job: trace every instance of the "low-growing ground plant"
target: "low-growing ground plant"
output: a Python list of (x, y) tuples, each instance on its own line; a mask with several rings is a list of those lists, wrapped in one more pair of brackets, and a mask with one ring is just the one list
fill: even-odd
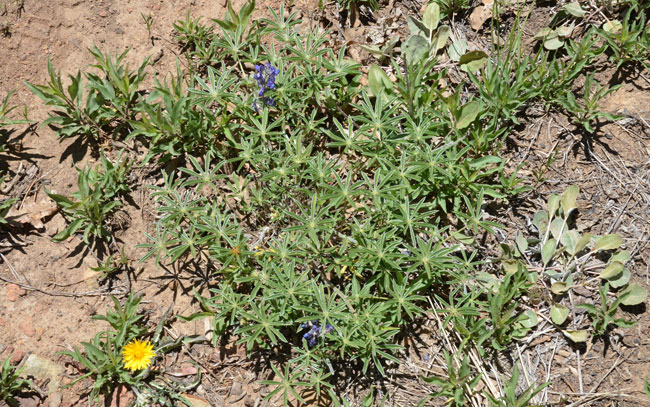
[(111, 216), (122, 204), (120, 197), (130, 190), (126, 177), (131, 166), (130, 160), (119, 155), (114, 163), (102, 154), (100, 164), (92, 168), (77, 169), (78, 175), (78, 191), (74, 192), (71, 198), (47, 191), (48, 196), (54, 200), (61, 208), (69, 222), (68, 226), (53, 237), (54, 241), (62, 241), (79, 231), (83, 231), (83, 241), (87, 244), (91, 244), (91, 239), (111, 241), (112, 233), (108, 226), (108, 222)]
[(5, 359), (1, 366), (0, 377), (0, 401), (3, 401), (11, 407), (18, 407), (19, 404), (15, 397), (20, 393), (27, 392), (33, 388), (31, 381), (20, 377), (21, 371), (22, 369), (11, 364), (12, 355), (11, 355)]
[[(174, 25), (177, 40), (183, 48), (189, 69), (154, 79), (152, 91), (140, 89), (147, 60), (134, 72), (123, 64), (125, 53), (112, 58), (93, 48), (98, 74), (76, 74), (67, 90), (50, 62), (50, 81), (46, 86), (29, 85), (33, 92), (58, 110), (46, 123), (57, 126), (59, 137), (101, 141), (120, 138), (147, 148), (142, 161), (161, 174), (159, 182), (146, 186), (155, 205), (154, 224), (139, 247), (147, 251), (140, 260), (198, 275), (204, 288), (193, 293), (202, 310), (182, 318), (187, 321), (209, 318), (214, 347), (232, 339), (251, 355), (282, 353), (268, 363), (275, 376), (263, 382), (271, 388), (266, 400), (278, 400), (285, 406), (312, 393), (346, 406), (337, 369), (351, 369), (384, 377), (400, 362), (401, 336), (430, 311), (440, 320), (440, 329), (454, 333), (446, 359), (447, 376), (426, 379), (440, 388), (430, 397), (443, 397), (457, 407), (486, 396), (494, 406), (530, 406), (541, 385), (517, 392), (517, 367), (502, 390), (492, 386), (481, 370), (481, 361), (495, 357), (526, 337), (538, 323), (538, 314), (526, 305), (531, 288), (549, 280), (555, 297), (550, 320), (575, 343), (628, 322), (616, 316), (620, 304), (637, 304), (646, 297), (630, 280), (624, 252), (614, 252), (597, 278), (590, 261), (619, 248), (614, 237), (591, 238), (579, 234), (571, 222), (577, 191), (571, 187), (562, 197), (551, 196), (548, 211), (535, 216), (536, 240), (517, 235), (516, 246), (503, 246), (503, 257), (490, 263), (479, 242), (501, 226), (486, 217), (487, 202), (504, 201), (526, 190), (501, 153), (506, 138), (520, 122), (521, 112), (534, 104), (565, 110), (589, 133), (597, 117), (613, 118), (597, 111), (597, 102), (614, 89), (597, 86), (593, 76), (583, 74), (604, 50), (594, 30), (587, 30), (581, 42), (567, 37), (561, 41), (565, 56), (543, 47), (524, 57), (523, 20), (518, 17), (506, 42), (486, 51), (467, 51), (456, 38), (449, 47), (450, 27), (440, 17), (463, 6), (428, 4), (421, 19), (410, 19), (411, 35), (401, 43), (399, 56), (392, 46), (373, 50), (384, 66), (371, 64), (366, 79), (359, 63), (348, 58), (345, 46), (334, 52), (324, 31), (306, 29), (294, 13), (270, 10), (268, 18), (253, 20), (254, 1), (235, 11), (229, 3), (225, 18), (206, 23), (188, 14)], [(67, 354), (85, 366), (94, 383), (91, 395), (107, 394), (117, 383), (129, 385), (138, 395), (137, 404), (170, 399), (176, 393), (150, 379), (150, 369), (133, 375), (127, 369), (147, 367), (151, 357), (170, 349), (160, 344), (160, 331), (150, 339), (135, 310), (139, 300), (130, 297), (124, 308), (116, 301), (115, 310), (103, 317), (112, 327)], [(132, 163), (119, 159), (112, 163), (102, 152), (100, 167), (79, 169), (78, 191), (70, 198), (50, 193), (71, 223), (54, 237), (60, 241), (82, 230), (86, 244), (91, 238), (112, 239), (110, 219), (129, 190), (126, 175)], [(601, 293), (600, 304), (572, 304), (570, 289), (580, 283)], [(128, 266), (115, 252), (94, 269), (108, 276)], [(572, 328), (565, 325), (569, 313), (581, 308), (590, 315), (591, 329), (572, 317)], [(452, 68), (468, 80), (455, 87), (442, 85)], [(572, 91), (583, 76), (587, 84), (584, 98)], [(454, 63), (439, 67), (443, 51)]]

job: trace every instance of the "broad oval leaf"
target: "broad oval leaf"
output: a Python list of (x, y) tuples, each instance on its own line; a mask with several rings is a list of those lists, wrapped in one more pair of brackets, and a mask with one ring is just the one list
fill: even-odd
[(571, 255), (575, 255), (575, 252), (577, 244), (580, 240), (580, 234), (575, 230), (567, 230), (561, 235), (560, 241), (562, 244), (568, 251)]
[(636, 284), (631, 284), (620, 294), (621, 302), (622, 304), (630, 306), (637, 305), (643, 303), (647, 299), (647, 294), (646, 290), (642, 287)]
[(618, 276), (623, 270), (623, 265), (622, 263), (617, 261), (613, 261), (600, 273), (599, 277), (603, 279), (609, 280), (610, 279)]
[(566, 320), (568, 316), (569, 312), (569, 308), (561, 304), (554, 304), (551, 308), (550, 312), (551, 320), (557, 325), (562, 325)]
[(562, 331), (565, 336), (574, 342), (586, 342), (589, 336), (589, 335), (588, 331), (584, 330), (564, 330), (566, 331)]
[(603, 25), (603, 30), (610, 34), (616, 34), (620, 33), (622, 29), (622, 25), (620, 21), (616, 20), (612, 20), (605, 22)]
[(456, 123), (456, 128), (460, 130), (465, 128), (469, 126), (477, 117), (483, 107), (482, 103), (476, 100), (472, 100), (466, 104), (461, 108), (460, 116)]
[(574, 16), (579, 18), (583, 17), (586, 13), (586, 11), (582, 8), (578, 2), (572, 2), (570, 3), (565, 5), (563, 8), (566, 12)]
[(619, 235), (615, 234), (609, 234), (601, 237), (597, 240), (594, 246), (595, 251), (605, 250), (609, 250), (618, 249), (622, 245), (623, 241)]
[(429, 44), (427, 40), (423, 37), (419, 35), (411, 35), (402, 46), (402, 50), (403, 54), (407, 59), (408, 63), (413, 64), (419, 63), (424, 56), (428, 54), (429, 48)]
[(542, 248), (541, 254), (542, 258), (542, 262), (545, 266), (550, 261), (555, 253), (556, 245), (556, 241), (553, 237), (546, 242)]
[(528, 247), (528, 242), (521, 231), (519, 230), (518, 229), (515, 240), (518, 249), (521, 254), (522, 252), (522, 254), (527, 251)]
[(562, 195), (561, 204), (565, 217), (567, 217), (571, 211), (577, 208), (576, 202), (579, 192), (579, 188), (574, 185), (568, 187)]
[(369, 69), (368, 76), (368, 80), (371, 92), (372, 92), (373, 96), (377, 96), (383, 91), (388, 89), (392, 89), (393, 85), (387, 75), (382, 68), (375, 64), (372, 64)]
[(555, 240), (560, 240), (563, 228), (564, 228), (564, 223), (563, 219), (559, 218), (556, 218), (551, 222), (550, 229), (553, 238), (557, 239)]
[(466, 53), (461, 56), (458, 63), (465, 72), (470, 72), (474, 73), (480, 69), (484, 66), (488, 59), (488, 55), (484, 52), (479, 50), (475, 50)]
[(439, 27), (436, 33), (432, 39), (432, 44), (433, 48), (432, 53), (435, 54), (441, 49), (445, 46), (450, 36), (450, 27), (447, 25), (443, 25)]
[(435, 2), (433, 2), (427, 5), (423, 14), (423, 25), (431, 31), (435, 30), (438, 26), (440, 19), (440, 6)]
[(551, 291), (553, 294), (560, 295), (566, 293), (570, 288), (570, 286), (565, 282), (556, 282), (551, 285)]
[(561, 198), (558, 194), (553, 194), (549, 196), (548, 201), (548, 210), (551, 217), (555, 216), (555, 213), (559, 207), (560, 202)]
[(619, 288), (623, 287), (630, 282), (631, 274), (630, 269), (624, 268), (621, 274), (615, 278), (611, 279), (608, 280), (609, 284), (614, 288)]

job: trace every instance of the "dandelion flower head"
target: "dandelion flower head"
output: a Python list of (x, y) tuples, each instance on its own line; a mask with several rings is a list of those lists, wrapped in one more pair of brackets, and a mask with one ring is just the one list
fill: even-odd
[(156, 354), (153, 350), (153, 345), (148, 342), (150, 341), (140, 341), (136, 339), (124, 346), (123, 353), (124, 368), (134, 371), (145, 369), (150, 365), (152, 358), (156, 356)]

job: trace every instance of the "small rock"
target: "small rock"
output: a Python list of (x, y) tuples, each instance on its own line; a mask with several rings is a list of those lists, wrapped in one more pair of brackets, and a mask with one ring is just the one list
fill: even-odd
[(48, 400), (49, 404), (49, 407), (60, 407), (62, 403), (62, 394), (58, 392), (53, 392), (55, 393), (50, 394), (47, 400)]
[(188, 402), (190, 403), (191, 407), (211, 407), (210, 403), (206, 400), (193, 395), (187, 394), (183, 394), (182, 396), (187, 399)]
[(113, 392), (111, 396), (111, 402), (110, 407), (125, 407), (130, 405), (134, 398), (133, 393), (128, 390), (125, 386), (121, 385), (116, 388)]
[(5, 327), (6, 323), (6, 320), (5, 319), (0, 317), (0, 327)]
[(19, 297), (25, 295), (26, 291), (19, 287), (18, 285), (14, 284), (7, 284), (5, 287), (5, 292), (6, 300), (9, 302), (13, 302), (17, 301)]
[(15, 349), (17, 350), (13, 351), (13, 355), (10, 362), (11, 364), (16, 365), (23, 359), (24, 355), (24, 351), (21, 349)]
[(27, 316), (19, 323), (18, 327), (23, 333), (23, 334), (27, 336), (32, 337), (35, 335), (35, 330), (33, 326), (33, 322), (31, 317)]
[(117, 28), (113, 31), (115, 31), (115, 33), (119, 35), (120, 34), (124, 34), (124, 32), (121, 28)]
[(18, 405), (21, 407), (37, 407), (40, 403), (39, 399), (35, 396), (31, 396), (33, 397), (26, 398), (20, 397), (16, 397), (17, 402), (18, 400)]
[(22, 374), (24, 377), (33, 376), (35, 379), (44, 381), (49, 380), (47, 387), (47, 393), (55, 393), (59, 388), (64, 371), (63, 367), (50, 360), (38, 356), (34, 354), (30, 354), (24, 362)]
[(247, 407), (254, 407), (255, 405), (255, 401), (252, 397), (248, 396), (244, 401), (244, 405)]
[(101, 275), (100, 273), (95, 271), (90, 268), (88, 268), (84, 271), (83, 276), (83, 278), (85, 282), (87, 287), (91, 290), (94, 290), (99, 288), (99, 279)]
[(242, 394), (243, 392), (242, 388), (242, 384), (238, 382), (233, 382), (232, 386), (230, 390), (230, 394), (233, 396), (238, 396)]

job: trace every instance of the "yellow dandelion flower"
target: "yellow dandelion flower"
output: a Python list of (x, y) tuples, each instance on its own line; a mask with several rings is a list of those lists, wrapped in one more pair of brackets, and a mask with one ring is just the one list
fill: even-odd
[(156, 354), (153, 350), (153, 345), (148, 342), (150, 341), (140, 341), (136, 339), (124, 346), (123, 353), (124, 368), (134, 371), (145, 369), (150, 365), (152, 358), (156, 356)]

